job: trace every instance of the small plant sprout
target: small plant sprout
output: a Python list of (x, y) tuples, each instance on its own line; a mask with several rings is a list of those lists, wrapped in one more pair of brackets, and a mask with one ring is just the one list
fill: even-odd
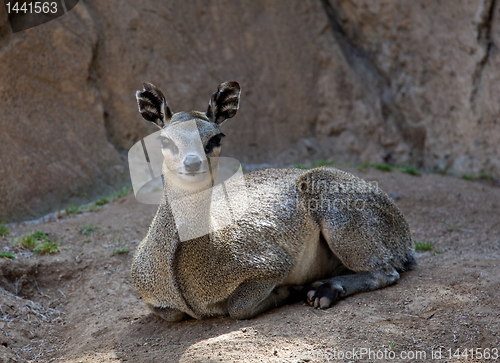
[(127, 248), (116, 248), (118, 249), (114, 249), (112, 253), (113, 256), (120, 254), (124, 254), (129, 253), (129, 249)]
[(96, 200), (93, 205), (88, 206), (86, 209), (93, 212), (101, 209), (101, 207), (116, 199), (121, 198), (127, 196), (132, 190), (132, 185), (128, 185), (123, 187), (118, 190), (113, 194), (108, 196), (109, 197), (102, 197)]
[(27, 234), (22, 237), (14, 239), (13, 243), (22, 249), (33, 251), (34, 248), (39, 244), (49, 240), (48, 236), (42, 231), (36, 231)]
[(430, 251), (434, 247), (434, 243), (433, 242), (425, 241), (416, 241), (415, 244), (415, 250), (418, 251)]
[(5, 224), (6, 223), (2, 221), (0, 224), (0, 238), (2, 238), (8, 235), (9, 234), (9, 230), (6, 228)]
[(453, 226), (449, 223), (443, 220), (442, 219), (442, 224), (446, 229), (449, 232), (461, 232), (463, 228), (467, 228), (465, 227), (459, 227)]
[(81, 213), (80, 207), (77, 205), (74, 204), (69, 206), (65, 209), (65, 213), (66, 215), (67, 216), (75, 215)]
[(411, 166), (407, 165), (399, 165), (398, 167), (401, 172), (416, 176), (420, 175), (420, 171), (417, 169)]
[(98, 206), (102, 206), (108, 203), (109, 201), (110, 200), (106, 197), (103, 197), (99, 198), (96, 202), (95, 200), (95, 205)]
[(64, 212), (58, 211), (58, 218), (62, 218), (66, 217), (71, 216), (82, 213), (84, 211), (77, 205), (73, 204), (65, 208)]
[(380, 164), (374, 163), (376, 164), (371, 164), (371, 168), (372, 167), (378, 170), (385, 171), (389, 171), (389, 172), (393, 170), (393, 167), (391, 165), (387, 164)]
[(306, 170), (310, 168), (309, 167), (301, 164), (296, 164), (298, 165), (294, 165), (294, 168), (298, 169), (302, 169)]
[(101, 208), (102, 207), (97, 205), (93, 204), (95, 205), (91, 205), (87, 207), (87, 211), (94, 212), (99, 211)]
[(60, 252), (60, 248), (56, 242), (49, 241), (45, 241), (45, 242), (36, 246), (33, 250), (34, 253), (39, 254), (51, 254), (55, 253)]
[(491, 174), (481, 173), (480, 173), (478, 177), (479, 179), (484, 180), (494, 180), (494, 178)]
[(82, 226), (79, 228), (79, 232), (84, 235), (87, 236), (91, 236), (95, 230), (95, 226), (93, 224), (89, 224), (89, 225)]
[(470, 174), (466, 174), (462, 175), (462, 179), (470, 181), (473, 180), (494, 180), (494, 178), (492, 175), (484, 173), (482, 173), (474, 175)]
[(442, 219), (442, 224), (446, 229), (449, 233), (450, 232), (454, 231), (454, 229), (451, 225), (451, 224), (443, 220)]
[(11, 259), (15, 258), (15, 254), (11, 252), (7, 252), (1, 251), (0, 254), (0, 258), (7, 258)]
[(390, 342), (389, 348), (391, 351), (395, 348), (396, 344), (395, 342)]
[(30, 235), (34, 238), (38, 240), (49, 240), (49, 239), (47, 235), (44, 231), (38, 230), (39, 231), (32, 232)]
[(32, 251), (38, 254), (55, 253), (60, 251), (60, 250), (56, 242), (51, 241), (45, 232), (41, 230), (29, 233), (20, 238), (16, 238), (13, 242), (19, 248), (26, 250)]

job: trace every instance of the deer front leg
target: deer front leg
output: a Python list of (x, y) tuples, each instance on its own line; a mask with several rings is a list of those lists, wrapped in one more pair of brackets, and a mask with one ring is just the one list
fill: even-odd
[(282, 286), (276, 287), (275, 282), (266, 282), (248, 281), (241, 284), (231, 296), (228, 303), (228, 311), (230, 316), (235, 319), (249, 319), (267, 310), (287, 304), (299, 300), (300, 296), (301, 287), (289, 286)]

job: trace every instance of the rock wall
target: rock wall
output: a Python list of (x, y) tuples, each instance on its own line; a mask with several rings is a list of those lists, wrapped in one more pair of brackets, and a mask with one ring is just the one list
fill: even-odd
[(103, 107), (99, 91), (94, 84), (92, 66), (98, 35), (92, 19), (85, 7), (39, 27), (12, 34), (4, 8), (0, 6), (0, 153), (1, 157), (0, 172), (0, 220), (8, 221), (33, 218), (52, 211), (71, 202), (80, 202), (104, 192), (109, 192), (124, 170), (120, 157), (114, 146), (107, 139), (104, 126)]
[(496, 123), (500, 112), (500, 59), (497, 46), (500, 42), (500, 6), (496, 0), (459, 1), (391, 0), (309, 0), (175, 1), (167, 2), (119, 0), (82, 1), (72, 11), (57, 19), (35, 28), (12, 34), (4, 8), (0, 8), (0, 134), (0, 220), (30, 219), (71, 203), (92, 199), (123, 183), (127, 176), (124, 154), (135, 142), (156, 129), (142, 120), (137, 110), (134, 94), (144, 81), (152, 82), (162, 89), (173, 110), (204, 109), (218, 84), (227, 80), (238, 80), (243, 87), (239, 114), (222, 127), (226, 137), (224, 153), (247, 163), (293, 163), (324, 159), (412, 164), (430, 170), (463, 174), (487, 174), (500, 177), (499, 128)]
[[(498, 50), (500, 43), (500, 2), (493, 0), (463, 1), (372, 1), (368, 0), (344, 1), (323, 1), (325, 8), (330, 10), (329, 18), (339, 29), (337, 38), (343, 38), (352, 45), (353, 53), (360, 54), (366, 58), (370, 70), (380, 81), (377, 91), (382, 105), (382, 117), (388, 122), (394, 123), (405, 141), (405, 146), (393, 148), (381, 139), (381, 143), (388, 152), (401, 151), (396, 159), (405, 160), (435, 171), (463, 174), (479, 174), (500, 175), (500, 129), (498, 123), (500, 112), (500, 56)], [(350, 62), (355, 66), (361, 62)]]

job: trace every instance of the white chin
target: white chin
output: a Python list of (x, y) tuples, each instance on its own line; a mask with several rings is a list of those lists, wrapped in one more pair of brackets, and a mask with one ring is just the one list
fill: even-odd
[(176, 179), (174, 182), (177, 187), (187, 190), (197, 190), (204, 189), (211, 186), (211, 182), (210, 173), (205, 172), (203, 173), (194, 173), (190, 174), (184, 173), (177, 173), (174, 179)]

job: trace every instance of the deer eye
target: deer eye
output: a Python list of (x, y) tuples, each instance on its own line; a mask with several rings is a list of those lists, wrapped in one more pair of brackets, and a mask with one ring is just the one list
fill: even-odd
[(161, 136), (157, 138), (161, 141), (162, 150), (163, 149), (168, 149), (172, 151), (173, 153), (177, 153), (178, 151), (178, 149), (174, 142), (171, 139)]
[(214, 136), (210, 139), (205, 147), (205, 153), (208, 154), (212, 152), (214, 147), (218, 147), (222, 146), (220, 144), (222, 137), (226, 136), (225, 135), (221, 133)]

